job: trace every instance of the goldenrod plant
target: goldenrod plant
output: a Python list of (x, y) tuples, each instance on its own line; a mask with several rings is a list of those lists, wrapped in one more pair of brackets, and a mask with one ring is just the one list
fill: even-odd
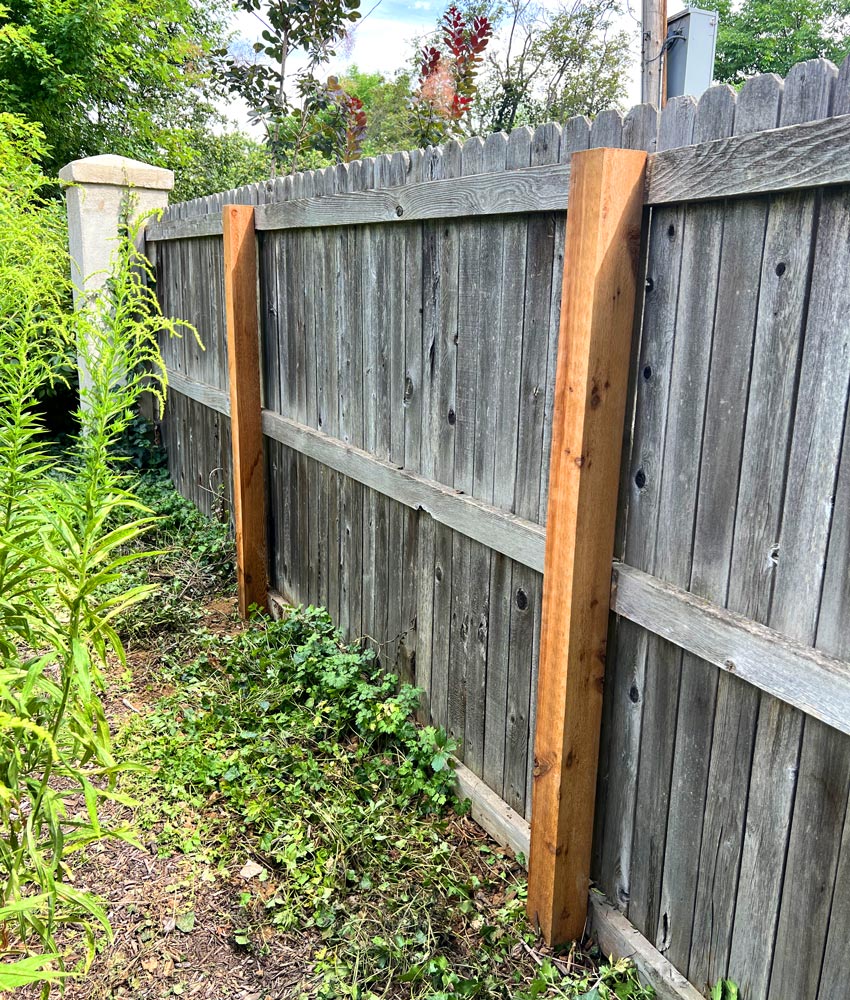
[[(42, 196), (48, 182), (37, 165), (44, 145), (39, 129), (11, 115), (0, 115), (0, 233), (0, 507), (0, 977), (0, 991), (34, 981), (44, 984), (44, 995), (71, 970), (64, 970), (61, 927), (72, 924), (86, 933), (91, 958), (98, 935), (110, 933), (107, 917), (99, 902), (74, 886), (68, 875), (68, 855), (105, 836), (129, 837), (129, 830), (101, 821), (103, 802), (122, 798), (115, 789), (116, 761), (98, 693), (107, 664), (124, 662), (123, 647), (111, 622), (148, 593), (147, 586), (119, 587), (126, 564), (144, 557), (144, 549), (130, 545), (150, 524), (154, 516), (130, 493), (124, 471), (114, 458), (115, 445), (131, 421), (143, 390), (163, 400), (165, 372), (156, 342), (161, 331), (179, 335), (181, 324), (163, 318), (149, 283), (150, 266), (135, 245), (132, 228), (117, 241), (113, 268), (101, 291), (76, 312), (70, 312), (70, 282), (61, 206)], [(39, 395), (56, 379), (60, 361), (77, 350), (92, 379), (79, 408), (80, 431), (67, 454), (50, 451), (39, 411)]]

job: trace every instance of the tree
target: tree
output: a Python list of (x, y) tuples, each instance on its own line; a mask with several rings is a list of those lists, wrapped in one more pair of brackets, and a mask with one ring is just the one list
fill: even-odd
[(236, 188), (264, 180), (271, 175), (271, 163), (268, 146), (240, 132), (232, 130), (221, 133), (212, 132), (206, 129), (199, 129), (187, 135), (181, 155), (184, 161), (181, 169), (177, 171), (172, 199), (176, 201), (188, 200), (212, 193)]
[(367, 122), (362, 148), (364, 155), (372, 156), (382, 153), (408, 148), (416, 144), (415, 134), (410, 120), (409, 107), (411, 96), (411, 77), (408, 72), (399, 71), (392, 78), (380, 73), (366, 73), (353, 66), (345, 72), (340, 81), (342, 87), (350, 94), (357, 97), (362, 103)]
[(473, 11), (465, 15), (457, 6), (451, 5), (444, 14), (439, 25), (439, 40), (422, 48), (418, 84), (410, 105), (415, 134), (419, 144), (436, 144), (453, 134), (463, 134), (463, 122), (467, 120), (478, 91), (476, 80), (484, 52), (493, 34), (493, 25), (485, 13)]
[(23, 117), (42, 126), (50, 153), (44, 164), (46, 172), (53, 175), (62, 164), (79, 157), (109, 151), (179, 168), (186, 135), (203, 130), (215, 116), (213, 103), (215, 53), (224, 42), (227, 4), (222, 0), (201, 4), (188, 0), (0, 0), (0, 106), (12, 107)]
[[(264, 128), (274, 167), (294, 169), (299, 155), (305, 148), (330, 149), (342, 156), (356, 156), (356, 138), (362, 127), (357, 105), (332, 78), (326, 84), (319, 80), (318, 71), (335, 53), (334, 47), (344, 36), (349, 25), (359, 18), (359, 0), (248, 0), (236, 0), (238, 7), (256, 16), (263, 24), (262, 40), (253, 45), (253, 59), (235, 54), (227, 58), (227, 82), (231, 90), (246, 101), (252, 121)], [(305, 63), (292, 73), (292, 58), (298, 52)]]
[(718, 0), (717, 6), (720, 14), (715, 71), (716, 80), (735, 83), (752, 74), (773, 72), (784, 76), (796, 62), (812, 58), (825, 57), (839, 64), (850, 51), (850, 0), (745, 0), (738, 10), (733, 10), (731, 0)]
[(618, 0), (577, 0), (556, 10), (539, 5), (532, 0), (507, 0), (493, 11), (503, 43), (493, 48), (479, 82), (478, 95), (472, 114), (479, 131), (508, 131), (520, 124), (536, 124), (549, 120), (563, 121), (572, 116), (582, 114), (592, 116), (624, 99), (626, 91), (626, 75), (630, 59), (631, 39), (628, 33), (615, 28), (615, 18), (622, 11)]

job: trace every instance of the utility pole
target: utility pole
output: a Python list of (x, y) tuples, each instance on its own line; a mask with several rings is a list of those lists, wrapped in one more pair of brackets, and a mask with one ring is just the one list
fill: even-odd
[(660, 109), (665, 102), (664, 83), (664, 63), (662, 52), (667, 32), (667, 0), (642, 0), (642, 24), (641, 29), (642, 51), (641, 78), (641, 99), (643, 103), (651, 103)]

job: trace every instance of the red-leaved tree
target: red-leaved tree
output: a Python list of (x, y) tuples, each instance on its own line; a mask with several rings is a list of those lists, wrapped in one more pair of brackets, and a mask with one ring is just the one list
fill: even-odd
[(411, 107), (417, 137), (422, 145), (437, 143), (454, 134), (464, 134), (464, 124), (476, 93), (476, 76), (482, 60), (482, 56), (493, 34), (492, 24), (486, 16), (478, 15), (467, 21), (457, 7), (450, 5), (440, 22), (441, 44), (426, 46), (423, 50), (417, 89), (414, 94)]

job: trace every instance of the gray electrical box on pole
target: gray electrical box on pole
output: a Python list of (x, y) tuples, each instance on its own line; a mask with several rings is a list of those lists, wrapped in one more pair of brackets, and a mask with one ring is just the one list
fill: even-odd
[(666, 61), (667, 97), (690, 95), (698, 98), (712, 85), (718, 22), (718, 12), (691, 8), (669, 17), (668, 22)]

